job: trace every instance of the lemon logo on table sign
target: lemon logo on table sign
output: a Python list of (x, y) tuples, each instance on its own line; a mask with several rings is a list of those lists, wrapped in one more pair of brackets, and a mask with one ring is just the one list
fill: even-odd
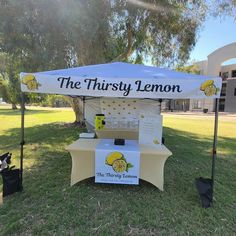
[(214, 80), (207, 80), (201, 84), (200, 89), (202, 91), (206, 94), (205, 95), (209, 97), (217, 94), (220, 89), (215, 86), (214, 84)]
[(115, 152), (110, 153), (107, 157), (105, 163), (106, 164), (112, 167), (115, 172), (120, 173), (124, 172), (124, 171), (128, 172), (129, 168), (131, 168), (134, 166), (130, 163), (127, 163), (127, 162), (123, 154), (120, 152), (115, 151)]
[(38, 83), (34, 75), (33, 74), (29, 74), (24, 76), (23, 77), (21, 81), (21, 83), (27, 86), (27, 90), (28, 89), (32, 91), (37, 90), (41, 85), (42, 84)]
[(159, 143), (158, 139), (156, 138), (154, 138), (153, 141), (154, 144), (158, 145)]

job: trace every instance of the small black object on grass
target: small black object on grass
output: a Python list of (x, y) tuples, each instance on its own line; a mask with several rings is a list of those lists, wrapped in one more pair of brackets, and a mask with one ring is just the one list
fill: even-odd
[(18, 169), (11, 169), (3, 171), (2, 171), (3, 187), (3, 197), (13, 194), (13, 193), (18, 192), (22, 190), (21, 186), (20, 175), (20, 170)]
[(20, 169), (12, 169), (16, 166), (13, 166), (9, 167), (9, 166), (11, 162), (11, 158), (12, 154), (8, 152), (0, 156), (0, 174), (2, 175), (3, 183), (3, 197), (14, 193), (22, 190), (22, 187), (20, 173)]
[(198, 191), (201, 201), (203, 209), (204, 208), (208, 208), (212, 206), (213, 200), (213, 183), (212, 179), (199, 177), (200, 178), (196, 178), (195, 184), (196, 182), (196, 187)]

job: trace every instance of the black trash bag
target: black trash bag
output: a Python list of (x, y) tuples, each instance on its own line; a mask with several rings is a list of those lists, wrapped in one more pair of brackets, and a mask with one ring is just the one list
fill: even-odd
[(212, 206), (213, 198), (213, 184), (212, 179), (199, 177), (200, 178), (196, 178), (196, 187), (200, 196), (201, 201), (203, 209), (204, 208), (208, 208)]
[(5, 197), (6, 196), (22, 190), (21, 186), (20, 175), (20, 170), (18, 169), (10, 169), (1, 172), (3, 181), (3, 197)]

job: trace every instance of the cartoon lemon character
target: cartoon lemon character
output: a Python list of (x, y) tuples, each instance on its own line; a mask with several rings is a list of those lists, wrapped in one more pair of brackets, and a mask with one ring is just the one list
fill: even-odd
[(203, 82), (200, 87), (200, 90), (204, 92), (206, 96), (211, 96), (216, 95), (219, 90), (214, 84), (214, 80), (208, 80), (204, 82)]
[(112, 167), (115, 172), (120, 173), (126, 171), (128, 172), (128, 169), (133, 167), (134, 166), (130, 163), (127, 163), (126, 159), (125, 159), (123, 154), (120, 152), (116, 151), (111, 153), (107, 156), (105, 163), (106, 164)]
[(37, 90), (39, 86), (41, 86), (37, 81), (34, 75), (30, 74), (26, 75), (22, 78), (21, 83), (26, 85), (28, 87), (26, 88), (30, 90), (34, 91), (32, 90)]

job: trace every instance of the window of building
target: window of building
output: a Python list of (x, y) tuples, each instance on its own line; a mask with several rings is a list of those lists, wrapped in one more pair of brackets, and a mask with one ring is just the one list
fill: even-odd
[(221, 96), (226, 96), (226, 83), (223, 83), (222, 86), (221, 92)]
[(230, 77), (233, 77), (231, 78), (236, 77), (236, 70), (232, 70), (232, 76)]
[(201, 109), (201, 100), (194, 100), (193, 104), (193, 108), (196, 109)]
[(224, 111), (225, 107), (225, 99), (220, 99), (219, 102), (219, 111)]
[(222, 79), (225, 80), (229, 77), (229, 72), (223, 72), (222, 75)]

